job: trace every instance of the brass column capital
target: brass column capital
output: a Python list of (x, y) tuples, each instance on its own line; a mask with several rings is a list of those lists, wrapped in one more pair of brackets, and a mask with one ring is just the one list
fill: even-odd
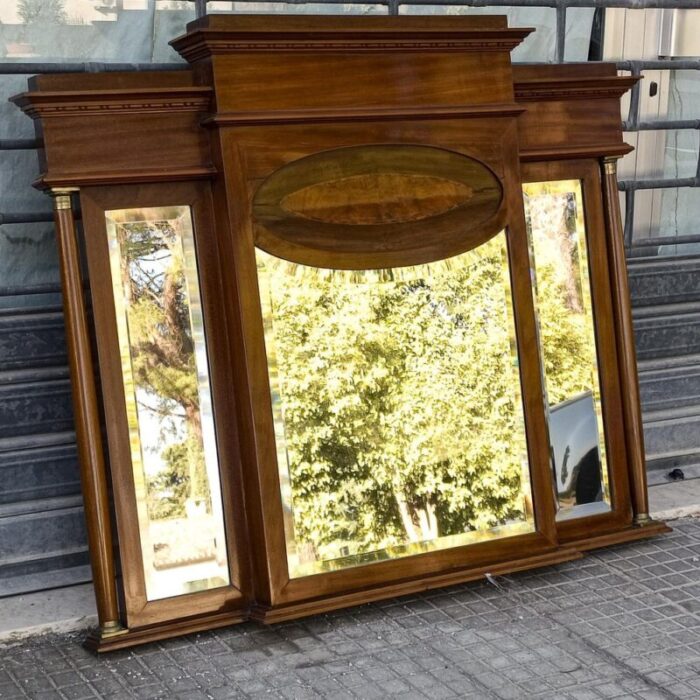
[(72, 194), (78, 192), (80, 188), (74, 187), (62, 187), (60, 188), (52, 188), (48, 190), (49, 195), (54, 199), (54, 210), (63, 210), (72, 209)]
[(617, 163), (620, 157), (618, 156), (605, 156), (603, 159), (603, 165), (605, 173), (611, 175), (617, 175)]

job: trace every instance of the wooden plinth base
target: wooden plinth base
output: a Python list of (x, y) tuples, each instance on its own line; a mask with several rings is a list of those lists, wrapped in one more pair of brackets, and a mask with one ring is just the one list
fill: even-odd
[(485, 578), (487, 574), (498, 576), (534, 568), (543, 567), (571, 560), (582, 558), (582, 554), (575, 548), (562, 547), (547, 553), (499, 564), (447, 573), (423, 579), (388, 585), (382, 585), (376, 589), (364, 590), (322, 599), (301, 602), (274, 608), (254, 605), (250, 612), (250, 618), (266, 624), (271, 624), (327, 612), (343, 608), (389, 598), (396, 597)]
[(608, 534), (598, 535), (585, 539), (576, 541), (575, 548), (583, 552), (617, 544), (650, 538), (663, 533), (671, 532), (672, 530), (666, 523), (661, 521), (650, 520), (642, 525), (632, 525), (623, 530), (618, 530)]
[(631, 525), (625, 529), (580, 540), (569, 546), (563, 546), (545, 553), (500, 564), (450, 572), (418, 580), (379, 586), (375, 589), (363, 590), (336, 596), (275, 607), (269, 607), (256, 604), (247, 610), (213, 614), (153, 627), (127, 630), (105, 635), (98, 630), (88, 636), (85, 642), (87, 648), (99, 653), (135, 646), (169, 638), (227, 626), (250, 620), (271, 624), (313, 615), (384, 599), (406, 595), (481, 579), (489, 575), (498, 576), (551, 565), (582, 558), (586, 551), (599, 548), (653, 537), (672, 530), (663, 522), (651, 520), (643, 525)]
[(228, 626), (242, 622), (249, 618), (245, 610), (204, 616), (146, 628), (124, 630), (118, 634), (102, 635), (99, 629), (95, 630), (89, 634), (84, 643), (85, 647), (97, 653), (102, 653), (144, 644), (170, 638)]

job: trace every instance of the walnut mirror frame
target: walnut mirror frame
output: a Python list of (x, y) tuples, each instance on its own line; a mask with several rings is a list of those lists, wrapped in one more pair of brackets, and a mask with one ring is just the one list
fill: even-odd
[[(631, 149), (622, 142), (619, 99), (634, 82), (607, 64), (512, 66), (509, 53), (532, 30), (508, 28), (504, 17), (329, 17), (214, 15), (195, 21), (173, 45), (191, 65), (185, 71), (36, 76), (14, 102), (33, 117), (44, 144), (38, 186), (54, 196), (83, 491), (100, 628), (87, 639), (92, 649), (106, 651), (250, 619), (271, 623), (449, 584), (581, 558), (585, 550), (657, 535), (669, 528), (649, 518), (637, 374), (614, 163)], [(92, 318), (83, 295), (80, 245), (86, 249)], [(82, 232), (73, 216), (79, 192)]]

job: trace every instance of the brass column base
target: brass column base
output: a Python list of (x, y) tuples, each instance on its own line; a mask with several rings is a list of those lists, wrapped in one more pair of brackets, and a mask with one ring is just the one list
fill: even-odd
[(128, 633), (128, 628), (123, 627), (119, 621), (109, 621), (100, 626), (96, 632), (100, 639), (105, 639), (122, 635)]
[(119, 621), (109, 621), (93, 629), (87, 634), (84, 644), (85, 647), (95, 652), (99, 652), (119, 638), (129, 634), (128, 628), (123, 627)]
[(640, 513), (635, 515), (633, 519), (633, 525), (640, 527), (648, 525), (654, 522), (648, 513)]

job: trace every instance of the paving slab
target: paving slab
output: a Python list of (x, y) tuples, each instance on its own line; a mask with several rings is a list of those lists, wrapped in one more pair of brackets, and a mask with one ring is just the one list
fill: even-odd
[(649, 488), (649, 499), (650, 511), (653, 517), (663, 520), (672, 520), (685, 517), (700, 515), (700, 478), (689, 479), (654, 485)]
[(603, 549), (575, 562), (494, 579), (495, 583), (477, 582), (268, 627), (250, 623), (96, 657), (81, 646), (82, 635), (74, 633), (35, 636), (0, 647), (0, 699), (164, 698), (189, 700), (236, 698), (439, 698), (512, 699), (533, 698), (591, 700), (602, 698), (668, 699), (700, 697), (700, 519), (688, 518), (673, 522), (674, 532), (653, 540)]
[(85, 584), (22, 595), (0, 598), (0, 645), (17, 639), (50, 631), (57, 632), (67, 632), (86, 629), (95, 624), (97, 620), (94, 594), (92, 584)]

